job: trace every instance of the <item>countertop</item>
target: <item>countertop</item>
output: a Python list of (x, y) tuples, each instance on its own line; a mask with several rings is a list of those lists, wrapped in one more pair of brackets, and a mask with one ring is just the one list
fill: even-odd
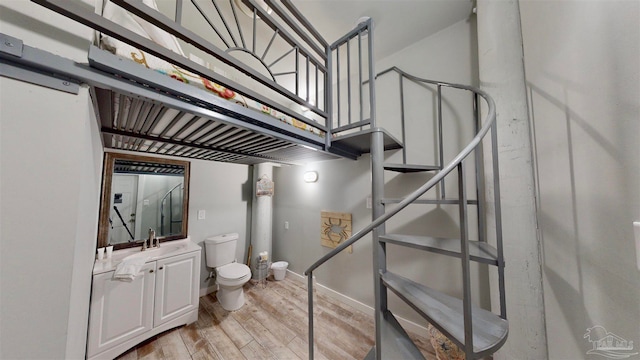
[(113, 251), (111, 258), (107, 259), (107, 258), (100, 260), (96, 259), (94, 264), (93, 273), (94, 275), (115, 270), (116, 266), (126, 258), (129, 256), (135, 256), (148, 257), (146, 262), (150, 262), (169, 257), (202, 250), (200, 246), (191, 241), (192, 240), (188, 237), (184, 239), (165, 242), (161, 243), (160, 248), (150, 248), (145, 251), (141, 251), (139, 246), (135, 247)]

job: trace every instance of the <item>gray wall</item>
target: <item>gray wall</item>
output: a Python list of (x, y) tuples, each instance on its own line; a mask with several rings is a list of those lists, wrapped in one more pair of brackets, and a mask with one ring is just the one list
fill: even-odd
[(640, 275), (636, 261), (632, 222), (640, 220), (640, 143), (637, 138), (640, 133), (640, 31), (640, 3), (636, 1), (580, 2), (537, 1), (520, 1), (527, 83), (537, 179), (539, 238), (541, 242), (544, 298), (549, 359), (583, 358), (592, 345), (583, 336), (591, 326), (601, 325), (608, 331), (633, 342), (637, 353), (640, 342)]
[[(246, 262), (247, 250), (250, 237), (252, 184), (252, 176), (251, 167), (244, 165), (222, 163), (197, 160), (191, 160), (191, 168), (188, 233), (193, 241), (203, 246), (201, 268), (201, 292), (214, 285), (214, 281), (206, 279), (212, 269), (206, 267), (204, 239), (216, 235), (235, 232), (240, 233), (236, 251), (236, 259), (242, 263)], [(204, 220), (198, 220), (198, 210), (205, 210), (206, 216)]]
[[(275, 182), (273, 240), (274, 261), (285, 260), (289, 262), (289, 269), (300, 274), (312, 263), (331, 250), (320, 245), (320, 214), (322, 210), (352, 213), (354, 232), (371, 222), (371, 210), (366, 208), (366, 199), (371, 193), (369, 155), (364, 155), (358, 161), (340, 160), (323, 162), (301, 166), (275, 168)], [(389, 57), (376, 62), (376, 70), (380, 71), (395, 65), (408, 72), (422, 77), (465, 84), (473, 84), (477, 82), (474, 24), (463, 20)], [(371, 237), (367, 236), (354, 245), (353, 254), (341, 253), (315, 272), (318, 282), (340, 293), (371, 306), (373, 302), (372, 293), (372, 280)], [(389, 245), (389, 268), (393, 271), (454, 295), (460, 295), (461, 279), (459, 262), (449, 258)], [(412, 206), (388, 223), (387, 232), (400, 232), (408, 234), (442, 236), (458, 236), (457, 208), (422, 206)], [(450, 159), (471, 139), (470, 97), (453, 95), (445, 103), (445, 134), (448, 138), (444, 159)], [(433, 154), (433, 146), (424, 147), (434, 126), (425, 119), (433, 114), (433, 97), (426, 91), (421, 98), (412, 99), (409, 123), (409, 132), (425, 134), (410, 140), (410, 160), (427, 164), (429, 151)], [(380, 78), (377, 84), (378, 123), (399, 137), (399, 129), (393, 121), (398, 121), (398, 78), (387, 74), (388, 78)], [(385, 173), (387, 196), (403, 196), (423, 183), (431, 176), (427, 174), (400, 175)], [(487, 305), (489, 295), (479, 289), (487, 284), (486, 273), (475, 267), (473, 289), (476, 301)], [(391, 294), (390, 308), (404, 317), (419, 323), (418, 315)], [(307, 169), (319, 172), (318, 183), (305, 184), (302, 178)], [(386, 157), (391, 161), (401, 161), (400, 152), (387, 152)], [(284, 221), (289, 222), (289, 230), (284, 229)]]

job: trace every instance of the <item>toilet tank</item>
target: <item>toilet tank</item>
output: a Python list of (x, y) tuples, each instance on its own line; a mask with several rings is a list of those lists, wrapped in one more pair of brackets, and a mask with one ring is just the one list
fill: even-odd
[(235, 255), (237, 240), (240, 236), (236, 233), (219, 235), (205, 239), (205, 246), (206, 262), (208, 267), (213, 268), (219, 267), (231, 263), (235, 260)]

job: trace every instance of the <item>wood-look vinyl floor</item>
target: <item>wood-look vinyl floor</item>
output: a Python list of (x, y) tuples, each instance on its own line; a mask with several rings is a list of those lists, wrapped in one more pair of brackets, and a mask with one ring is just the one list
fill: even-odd
[[(216, 300), (215, 293), (200, 298), (199, 316), (196, 323), (167, 331), (133, 348), (118, 358), (122, 360), (147, 359), (283, 359), (308, 359), (307, 291), (299, 282), (286, 278), (282, 281), (268, 281), (266, 288), (249, 282), (245, 287), (246, 304), (239, 310), (234, 312), (225, 311)], [(322, 294), (316, 293), (314, 313), (315, 359), (325, 360), (363, 359), (374, 344), (374, 332), (373, 317)], [(410, 335), (427, 359), (435, 359), (435, 354), (426, 336)]]

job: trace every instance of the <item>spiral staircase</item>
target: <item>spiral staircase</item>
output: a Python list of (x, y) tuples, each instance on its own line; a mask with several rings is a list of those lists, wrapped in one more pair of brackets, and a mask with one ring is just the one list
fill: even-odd
[[(348, 89), (345, 106), (350, 106), (348, 124), (342, 125), (337, 118), (338, 129), (357, 129), (352, 134), (333, 140), (332, 147), (336, 149), (359, 149), (360, 154), (370, 152), (372, 175), (372, 222), (317, 261), (305, 271), (308, 281), (309, 321), (309, 358), (314, 358), (313, 285), (313, 272), (343, 250), (372, 232), (373, 249), (375, 328), (375, 345), (365, 359), (423, 359), (422, 355), (388, 307), (387, 296), (391, 291), (458, 347), (468, 359), (482, 358), (494, 353), (505, 343), (508, 333), (508, 322), (506, 318), (503, 247), (502, 241), (499, 178), (494, 101), (487, 93), (474, 87), (424, 79), (409, 74), (396, 67), (385, 70), (374, 76), (372, 56), (368, 58), (369, 79), (377, 79), (382, 76), (398, 76), (402, 138), (394, 144), (394, 138), (384, 129), (376, 127), (376, 106), (369, 106), (369, 118), (362, 120), (362, 105), (360, 105), (360, 121), (351, 121), (351, 102), (363, 104), (361, 89), (359, 99), (352, 99), (352, 78), (358, 78), (357, 86), (368, 86), (368, 104), (376, 104), (375, 81), (362, 80), (362, 69), (358, 76), (346, 74), (347, 87), (340, 86), (340, 51), (350, 57), (350, 42), (357, 39), (359, 53), (363, 39), (368, 42), (370, 54), (373, 42), (369, 23), (364, 24), (330, 46), (335, 59), (331, 74), (337, 74), (336, 96), (331, 97), (338, 103), (335, 113), (340, 114), (341, 99), (340, 88)], [(462, 270), (461, 298), (449, 295), (424, 285), (425, 279), (411, 279), (398, 275), (391, 266), (387, 266), (387, 244), (439, 254), (459, 262)], [(436, 107), (435, 116), (437, 153), (435, 164), (415, 164), (407, 161), (407, 149), (412, 145), (407, 142), (405, 131), (405, 81), (433, 90)], [(385, 227), (386, 222), (411, 204), (428, 204), (442, 206), (457, 206), (459, 234), (456, 238), (446, 238), (387, 233)], [(449, 161), (445, 163), (443, 145), (443, 89), (470, 93), (473, 100), (472, 118), (467, 121), (474, 126), (475, 133), (472, 140)], [(497, 269), (499, 304), (498, 314), (478, 306), (472, 301), (472, 262), (482, 263)], [(428, 172), (433, 174), (428, 181), (404, 198), (385, 198), (385, 174), (389, 172), (409, 173)], [(403, 148), (402, 163), (384, 163), (385, 151)], [(451, 194), (444, 189), (446, 177), (455, 177), (457, 184), (457, 194)], [(474, 209), (477, 213), (477, 229), (473, 229), (478, 239), (470, 239), (470, 213)], [(475, 168), (476, 176), (466, 176), (465, 171), (470, 167)], [(470, 198), (467, 188), (475, 188), (476, 194)], [(486, 215), (489, 205), (492, 216), (491, 225)], [(486, 183), (485, 178), (493, 178), (489, 187)], [(473, 184), (467, 184), (469, 178), (474, 178)]]

